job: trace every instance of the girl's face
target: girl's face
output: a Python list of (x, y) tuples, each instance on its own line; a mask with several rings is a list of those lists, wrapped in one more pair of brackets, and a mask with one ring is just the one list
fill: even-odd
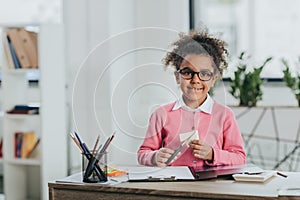
[(186, 105), (192, 108), (196, 108), (200, 106), (205, 100), (208, 92), (215, 82), (218, 76), (214, 74), (213, 61), (212, 57), (205, 55), (190, 54), (185, 56), (177, 72), (175, 72), (176, 81), (180, 86), (183, 93), (183, 99)]

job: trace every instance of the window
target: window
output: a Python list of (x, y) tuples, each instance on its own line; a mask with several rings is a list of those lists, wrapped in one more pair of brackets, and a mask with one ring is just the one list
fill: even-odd
[[(191, 0), (191, 28), (200, 29), (204, 27), (208, 28), (209, 32), (225, 40), (229, 44), (228, 48), (233, 60), (244, 50), (251, 56), (251, 61), (254, 66), (259, 65), (268, 57), (272, 55), (273, 59), (265, 68), (262, 73), (262, 78), (282, 78), (282, 71), (284, 68), (280, 60), (283, 58), (287, 59), (294, 71), (300, 72), (300, 67), (295, 64), (300, 54), (300, 41), (299, 37), (300, 33), (300, 13), (298, 9), (300, 6), (300, 1), (294, 0), (230, 0)], [(223, 76), (230, 76), (234, 68), (231, 61), (229, 69)]]

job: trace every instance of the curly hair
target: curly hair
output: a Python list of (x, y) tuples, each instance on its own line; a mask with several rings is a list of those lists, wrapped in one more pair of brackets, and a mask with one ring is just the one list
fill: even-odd
[(204, 55), (208, 55), (212, 57), (214, 62), (214, 68), (218, 70), (222, 77), (223, 70), (227, 68), (228, 64), (227, 62), (227, 58), (229, 54), (226, 48), (227, 44), (224, 41), (214, 37), (206, 31), (198, 32), (192, 29), (188, 34), (180, 33), (179, 36), (179, 40), (178, 40), (172, 44), (174, 47), (172, 51), (167, 53), (166, 57), (163, 60), (163, 64), (166, 66), (172, 65), (178, 70), (185, 56), (190, 54), (194, 54), (198, 55), (200, 54)]

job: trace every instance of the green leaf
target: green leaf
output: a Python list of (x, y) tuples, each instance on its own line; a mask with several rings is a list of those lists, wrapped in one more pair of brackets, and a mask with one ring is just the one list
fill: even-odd
[[(281, 59), (281, 61), (285, 67), (286, 68), (282, 71), (283, 73), (283, 80), (285, 83), (287, 87), (289, 87), (294, 94), (296, 99), (298, 100), (298, 104), (300, 108), (300, 74), (294, 77), (291, 72), (289, 63), (285, 59)], [(298, 61), (299, 63), (300, 61), (300, 56)]]
[(237, 69), (234, 73), (234, 77), (233, 77), (229, 79), (230, 83), (230, 92), (233, 96), (235, 98), (240, 100), (240, 105), (247, 106), (255, 106), (258, 101), (262, 99), (262, 95), (263, 95), (261, 87), (263, 83), (263, 82), (260, 77), (260, 75), (262, 71), (266, 64), (272, 60), (272, 57), (267, 58), (260, 67), (256, 68), (254, 68), (252, 72), (246, 72), (246, 69), (250, 67), (245, 60), (245, 52), (242, 52), (239, 57), (241, 63), (238, 64)]

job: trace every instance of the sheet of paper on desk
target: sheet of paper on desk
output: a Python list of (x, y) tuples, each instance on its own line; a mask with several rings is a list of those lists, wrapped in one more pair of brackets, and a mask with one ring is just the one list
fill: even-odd
[(278, 189), (278, 195), (281, 196), (300, 196), (300, 188), (286, 188), (282, 189)]
[(56, 182), (69, 183), (83, 183), (82, 178), (82, 172), (78, 172), (80, 173), (76, 173), (61, 179), (56, 180)]
[[(56, 180), (56, 182), (67, 183), (83, 183), (82, 178), (82, 172), (79, 172), (64, 178)], [(115, 185), (123, 182), (127, 182), (128, 180), (128, 176), (126, 175), (121, 176), (112, 178), (108, 177), (108, 181), (107, 182), (103, 182), (95, 183), (93, 184), (110, 185)]]
[(131, 167), (127, 168), (129, 181), (147, 181), (156, 180), (160, 181), (179, 180), (193, 180), (195, 179), (189, 168), (186, 166), (172, 166), (160, 168), (161, 167), (153, 167), (140, 166), (136, 167)]

